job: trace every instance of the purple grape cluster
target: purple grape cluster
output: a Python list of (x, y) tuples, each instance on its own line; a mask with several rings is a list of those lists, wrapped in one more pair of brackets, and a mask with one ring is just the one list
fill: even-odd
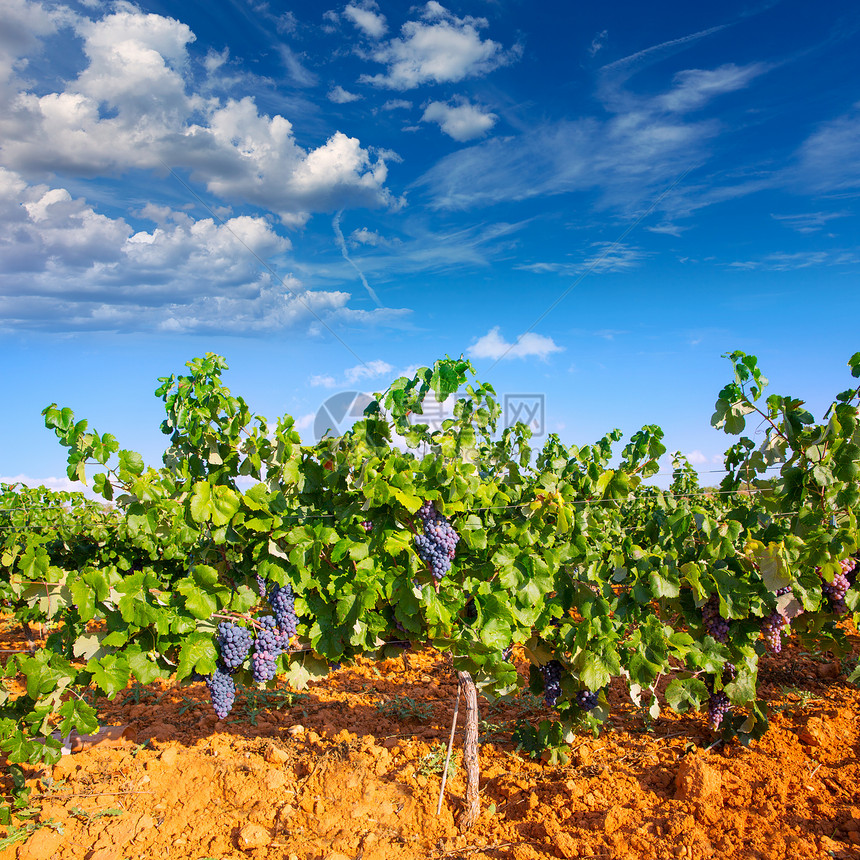
[(822, 580), (822, 592), (829, 600), (831, 611), (839, 615), (844, 615), (849, 611), (845, 601), (845, 596), (850, 586), (849, 574), (855, 569), (857, 559), (849, 558), (840, 561), (841, 572), (835, 575), (832, 582), (828, 583), (823, 577), (819, 568), (817, 572)]
[(249, 653), (253, 639), (250, 631), (231, 622), (223, 621), (218, 625), (217, 636), (221, 661), (227, 672), (234, 672), (240, 667)]
[(373, 523), (370, 521), (365, 521), (361, 523), (366, 533), (370, 533), (372, 531), (373, 527)]
[(724, 665), (723, 671), (721, 679), (724, 686), (734, 681), (738, 675), (738, 671), (735, 665), (727, 661)]
[(714, 592), (701, 607), (702, 617), (706, 632), (714, 638), (717, 642), (724, 643), (727, 641), (729, 630), (729, 621), (723, 618), (719, 612), (719, 595)]
[(512, 645), (504, 649), (502, 653), (502, 657), (504, 661), (509, 662), (512, 655), (513, 647)]
[(554, 707), (561, 694), (561, 686), (562, 666), (560, 662), (556, 660), (552, 660), (540, 667), (544, 682), (545, 702), (548, 707)]
[(258, 620), (261, 626), (257, 634), (254, 650), (251, 660), (251, 668), (255, 682), (266, 682), (274, 678), (276, 671), (276, 662), (279, 655), (288, 647), (289, 637), (278, 628), (276, 619), (272, 616), (266, 616)]
[(219, 666), (212, 674), (205, 679), (213, 707), (218, 718), (224, 720), (232, 708), (235, 698), (235, 683), (230, 673)]
[(414, 543), (419, 556), (423, 562), (430, 565), (435, 580), (441, 580), (451, 566), (459, 536), (446, 519), (437, 512), (432, 502), (426, 500), (417, 514), (423, 525), (424, 533), (415, 536)]
[(708, 723), (710, 728), (715, 731), (718, 730), (725, 716), (731, 708), (730, 700), (724, 691), (711, 692), (708, 705)]
[(294, 605), (294, 595), (290, 584), (286, 582), (283, 586), (275, 584), (269, 595), (269, 602), (272, 607), (277, 625), (281, 634), (286, 636), (287, 641), (296, 634), (297, 620)]
[(788, 620), (775, 609), (763, 622), (761, 626), (761, 633), (771, 653), (776, 654), (781, 653), (782, 645), (781, 632), (783, 627), (788, 625)]
[(261, 574), (257, 573), (256, 576), (256, 581), (259, 594), (261, 598), (266, 598), (267, 594), (267, 580)]
[(599, 699), (599, 692), (593, 692), (586, 689), (582, 689), (576, 693), (575, 700), (577, 705), (585, 711), (590, 711), (597, 707)]

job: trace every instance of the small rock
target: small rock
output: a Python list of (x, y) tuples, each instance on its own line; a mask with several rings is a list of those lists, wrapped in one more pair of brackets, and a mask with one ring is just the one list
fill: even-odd
[(163, 751), (160, 757), (160, 762), (166, 766), (171, 766), (175, 764), (178, 756), (178, 752), (175, 747), (169, 747)]
[(286, 762), (289, 756), (289, 754), (284, 750), (272, 744), (268, 744), (264, 753), (264, 757), (267, 762), (275, 764), (282, 764)]
[(288, 729), (288, 733), (293, 736), (298, 736), (304, 734), (305, 728), (301, 724), (297, 724), (292, 726)]
[(805, 725), (798, 733), (798, 737), (802, 743), (809, 746), (828, 745), (833, 739), (833, 732), (825, 722), (819, 717), (809, 717), (806, 721)]
[(239, 836), (239, 846), (244, 849), (251, 849), (260, 848), (268, 845), (270, 841), (270, 835), (267, 829), (257, 824), (251, 823), (244, 826), (241, 830)]

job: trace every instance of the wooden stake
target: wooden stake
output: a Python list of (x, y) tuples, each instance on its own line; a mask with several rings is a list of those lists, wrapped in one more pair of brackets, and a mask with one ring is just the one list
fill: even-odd
[(440, 790), (437, 807), (437, 816), (441, 814), (444, 791), (446, 783), (449, 763), (451, 756), (458, 715), (459, 704), (461, 692), (461, 683), (458, 683), (457, 697), (456, 699), (447, 753), (443, 769)]
[(464, 692), (466, 703), (466, 721), (464, 743), (464, 765), (466, 773), (466, 805), (458, 821), (458, 825), (461, 832), (468, 830), (477, 820), (480, 812), (479, 801), (478, 721), (477, 691), (473, 680), (468, 672), (458, 672), (458, 680)]

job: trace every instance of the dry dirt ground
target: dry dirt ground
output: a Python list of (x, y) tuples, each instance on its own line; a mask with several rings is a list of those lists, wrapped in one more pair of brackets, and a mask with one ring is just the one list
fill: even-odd
[[(297, 695), (286, 688), (241, 693), (228, 720), (219, 722), (209, 706), (205, 685), (135, 684), (114, 698), (96, 700), (102, 726), (126, 726), (135, 737), (69, 754), (50, 770), (29, 772), (34, 811), (29, 835), (0, 851), (0, 860), (122, 860), (140, 858), (183, 860), (398, 860), (411, 858), (469, 858), (475, 860), (558, 858), (774, 860), (860, 857), (860, 691), (845, 682), (846, 663), (803, 653), (790, 641), (781, 656), (763, 659), (760, 694), (773, 708), (770, 732), (749, 747), (715, 744), (702, 715), (666, 714), (649, 722), (619, 686), (609, 692), (614, 715), (600, 738), (581, 736), (573, 745), (570, 765), (554, 766), (517, 754), (510, 739), (518, 716), (534, 722), (548, 715), (539, 699), (526, 695), (504, 705), (481, 699), (481, 817), (469, 832), (461, 835), (453, 823), (465, 795), (464, 775), (455, 752), (441, 815), (436, 814), (442, 766), (456, 695), (456, 678), (445, 658), (429, 650), (338, 669)], [(0, 633), (0, 649), (14, 649), (22, 640), (10, 621)], [(528, 664), (515, 654), (521, 673)], [(14, 830), (0, 827), (0, 839)]]

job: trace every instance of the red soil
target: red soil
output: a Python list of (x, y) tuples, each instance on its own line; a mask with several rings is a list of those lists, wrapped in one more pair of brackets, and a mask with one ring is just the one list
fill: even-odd
[[(760, 693), (775, 709), (767, 736), (748, 747), (716, 744), (701, 715), (665, 714), (648, 726), (620, 686), (610, 690), (614, 716), (602, 736), (577, 739), (569, 766), (551, 766), (516, 754), (509, 737), (518, 715), (535, 721), (547, 716), (538, 700), (527, 696), (505, 705), (481, 700), (481, 816), (473, 830), (461, 835), (453, 822), (466, 794), (461, 766), (449, 778), (441, 816), (435, 815), (440, 783), (440, 751), (448, 741), (457, 681), (446, 659), (428, 650), (381, 662), (362, 661), (336, 671), (298, 695), (283, 690), (239, 698), (228, 721), (219, 722), (209, 707), (205, 685), (131, 687), (111, 701), (97, 700), (102, 725), (130, 725), (138, 737), (114, 747), (100, 745), (64, 757), (51, 771), (31, 772), (36, 822), (53, 822), (0, 852), (0, 860), (121, 860), (125, 858), (339, 860), (407, 860), (429, 858), (562, 858), (774, 860), (860, 858), (860, 691), (845, 682), (839, 662), (810, 658), (788, 643), (782, 656), (763, 660)], [(2, 649), (17, 640), (0, 636)]]

